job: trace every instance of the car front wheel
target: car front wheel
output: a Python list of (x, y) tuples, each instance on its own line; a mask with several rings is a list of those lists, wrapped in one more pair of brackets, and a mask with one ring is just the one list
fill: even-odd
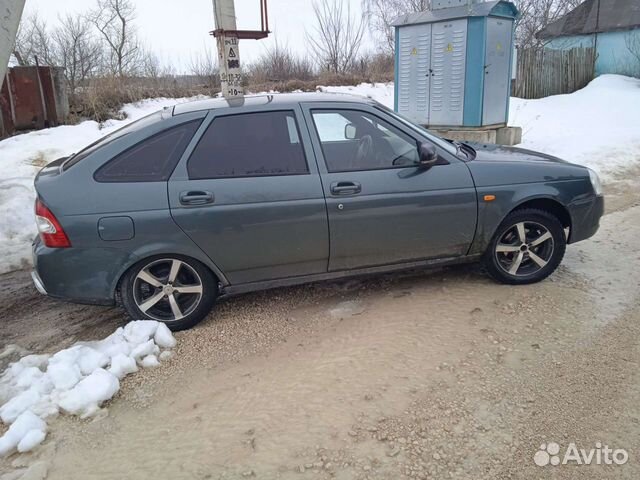
[(489, 274), (495, 279), (503, 283), (512, 284), (526, 284), (538, 282), (549, 276), (559, 265), (564, 255), (566, 247), (566, 236), (561, 223), (555, 216), (546, 211), (534, 209), (524, 209), (515, 211), (508, 215), (498, 228), (485, 254), (484, 263)]
[(122, 303), (128, 314), (134, 319), (148, 319), (163, 322), (173, 331), (188, 329), (200, 322), (210, 311), (217, 296), (217, 283), (212, 273), (198, 261), (183, 256), (159, 256), (139, 262), (126, 273), (122, 281), (120, 291)]

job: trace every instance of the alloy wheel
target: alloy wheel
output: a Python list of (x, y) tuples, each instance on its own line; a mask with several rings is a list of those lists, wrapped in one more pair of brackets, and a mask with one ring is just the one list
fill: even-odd
[(552, 258), (554, 251), (554, 243), (552, 234), (545, 226), (537, 222), (523, 221), (515, 224), (506, 229), (501, 236), (495, 247), (495, 257), (500, 268), (510, 275), (519, 276), (526, 276), (534, 274), (546, 266)]
[(159, 321), (168, 322), (179, 320), (191, 314), (199, 305), (203, 296), (203, 283), (196, 270), (183, 260), (167, 258), (153, 261), (140, 270), (133, 281), (133, 298), (139, 310), (149, 317)]

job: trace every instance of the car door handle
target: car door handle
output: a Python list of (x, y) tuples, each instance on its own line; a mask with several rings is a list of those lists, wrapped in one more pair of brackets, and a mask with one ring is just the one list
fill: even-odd
[(214, 202), (214, 197), (213, 193), (206, 191), (188, 191), (186, 192), (181, 192), (179, 196), (180, 203), (184, 205), (202, 205), (209, 204)]
[(347, 181), (339, 182), (332, 183), (330, 189), (332, 194), (339, 195), (350, 195), (360, 193), (362, 189), (360, 183)]

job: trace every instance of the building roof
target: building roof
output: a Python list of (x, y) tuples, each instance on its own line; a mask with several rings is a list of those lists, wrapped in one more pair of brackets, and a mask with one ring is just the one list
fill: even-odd
[(279, 93), (269, 94), (247, 95), (243, 97), (234, 99), (216, 98), (200, 100), (178, 104), (172, 109), (174, 115), (198, 111), (225, 108), (244, 107), (254, 107), (266, 105), (277, 105), (280, 107), (292, 107), (299, 103), (312, 102), (339, 102), (362, 103), (371, 104), (376, 102), (372, 99), (358, 95), (344, 93), (322, 92), (302, 92), (300, 93)]
[(640, 2), (636, 0), (587, 0), (556, 21), (551, 23), (535, 34), (540, 39), (549, 39), (562, 36), (580, 35), (630, 29), (640, 27)]
[(501, 16), (514, 18), (518, 15), (518, 11), (514, 4), (508, 1), (502, 0), (492, 0), (492, 1), (473, 3), (469, 5), (431, 10), (421, 12), (404, 14), (399, 17), (392, 22), (393, 27), (399, 27), (409, 25), (438, 22), (442, 21), (468, 17)]

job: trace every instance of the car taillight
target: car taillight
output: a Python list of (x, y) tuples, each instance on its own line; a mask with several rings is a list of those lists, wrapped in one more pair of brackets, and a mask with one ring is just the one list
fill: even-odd
[(52, 248), (66, 248), (71, 247), (71, 244), (61, 225), (51, 211), (38, 198), (36, 201), (35, 208), (36, 222), (40, 236), (45, 246)]

